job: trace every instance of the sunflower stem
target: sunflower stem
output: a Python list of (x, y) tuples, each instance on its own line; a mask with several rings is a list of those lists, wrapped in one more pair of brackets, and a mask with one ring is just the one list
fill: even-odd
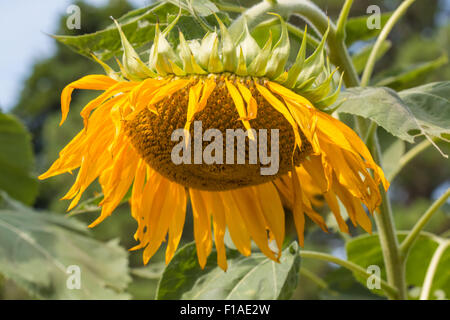
[[(310, 258), (324, 261), (336, 264), (345, 268), (367, 279), (374, 274), (369, 273), (362, 267), (350, 261), (344, 260), (329, 254), (320, 252), (313, 251), (301, 250), (299, 253), (301, 258)], [(381, 288), (385, 291), (388, 296), (397, 296), (397, 290), (385, 281), (383, 279), (379, 279)]]
[[(397, 288), (399, 294), (395, 298), (403, 300), (407, 299), (406, 279), (405, 272), (406, 264), (401, 255), (392, 212), (391, 203), (389, 196), (382, 186), (379, 186), (382, 200), (379, 214), (375, 214), (374, 217), (376, 223), (379, 236), (380, 245), (382, 249), (386, 271), (388, 283)], [(382, 166), (381, 156), (381, 152), (376, 131), (373, 131), (370, 147), (375, 162)]]
[[(398, 299), (407, 299), (406, 280), (405, 272), (406, 264), (406, 255), (402, 254), (399, 244), (394, 223), (390, 200), (388, 195), (383, 188), (380, 188), (382, 203), (380, 209), (380, 214), (375, 214), (375, 220), (379, 234), (380, 245), (382, 247), (388, 282), (398, 289)], [(360, 85), (364, 87), (368, 85), (373, 71), (378, 53), (383, 43), (397, 22), (405, 13), (407, 9), (415, 0), (405, 0), (395, 11), (382, 30), (374, 45), (363, 73)], [(360, 129), (360, 133), (368, 135), (372, 155), (377, 163), (381, 165), (381, 151), (375, 129), (373, 133), (369, 132), (367, 121), (361, 118), (357, 118), (357, 122)]]
[(367, 131), (366, 135), (365, 135), (363, 140), (366, 145), (367, 145), (370, 140), (371, 138), (372, 140), (373, 135), (376, 134), (376, 131), (378, 127), (376, 123), (373, 121), (372, 121)]
[(377, 39), (373, 48), (370, 54), (363, 73), (361, 80), (361, 86), (367, 86), (369, 83), (375, 64), (377, 59), (378, 53), (381, 49), (383, 44), (390, 32), (398, 21), (406, 12), (409, 6), (413, 4), (415, 0), (405, 0), (394, 12), (388, 20), (386, 24), (383, 28)]
[(340, 13), (337, 24), (336, 37), (341, 40), (345, 40), (345, 35), (346, 37), (345, 31), (345, 27), (350, 10), (353, 3), (353, 0), (346, 0), (346, 1), (343, 6)]

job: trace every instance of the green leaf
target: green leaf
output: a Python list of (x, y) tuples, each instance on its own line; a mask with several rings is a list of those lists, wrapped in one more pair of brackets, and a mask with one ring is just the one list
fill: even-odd
[[(146, 8), (140, 9), (132, 11), (117, 20), (132, 46), (137, 49), (153, 40), (156, 23), (159, 22), (161, 26), (167, 25), (167, 18), (169, 14), (177, 14), (179, 9), (174, 4), (158, 2)], [(77, 36), (68, 36), (60, 35), (54, 36), (55, 39), (68, 46), (77, 53), (90, 57), (90, 53), (94, 53), (100, 60), (106, 61), (115, 56), (120, 57), (122, 54), (122, 47), (119, 32), (113, 23), (108, 28), (94, 33)]]
[(337, 112), (347, 113), (364, 117), (376, 122), (380, 126), (393, 135), (408, 142), (414, 142), (414, 135), (421, 132), (422, 130), (416, 119), (407, 106), (398, 95), (395, 91), (389, 88), (381, 87), (368, 87), (364, 88), (358, 87), (356, 88), (350, 88), (341, 93), (340, 97), (336, 104), (342, 103)]
[(345, 31), (346, 37), (345, 41), (347, 45), (349, 45), (357, 41), (368, 40), (378, 35), (392, 14), (392, 12), (389, 12), (381, 14), (380, 19), (380, 28), (369, 29), (367, 25), (367, 21), (370, 16), (369, 15), (349, 18), (345, 27)]
[(376, 82), (376, 86), (386, 86), (398, 91), (399, 90), (406, 89), (419, 84), (423, 82), (424, 78), (429, 74), (438, 69), (444, 65), (448, 64), (448, 58), (446, 54), (444, 54), (438, 58), (431, 61), (418, 64), (410, 66), (405, 70), (390, 70), (389, 73), (382, 75), (382, 80)]
[(195, 12), (196, 15), (203, 16), (208, 16), (219, 11), (219, 10), (216, 5), (212, 2), (208, 0), (168, 0), (168, 2), (170, 2), (175, 5), (179, 6), (183, 9), (190, 12), (192, 14)]
[(300, 258), (298, 252), (298, 245), (294, 242), (282, 252), (280, 263), (273, 262), (260, 253), (255, 253), (248, 257), (243, 256), (235, 250), (227, 249), (228, 270), (225, 272), (217, 266), (217, 252), (213, 250), (207, 261), (203, 271), (198, 264), (195, 243), (190, 243), (178, 251), (163, 273), (157, 293), (157, 299), (221, 299), (225, 300), (242, 299), (289, 299), (297, 285)]
[[(117, 20), (130, 43), (134, 48), (141, 52), (150, 48), (149, 44), (153, 41), (155, 34), (155, 27), (158, 22), (162, 29), (170, 23), (179, 13), (178, 1), (176, 1), (177, 5), (163, 0), (145, 8), (135, 10), (128, 13)], [(93, 53), (101, 60), (105, 61), (115, 56), (119, 58), (122, 54), (122, 45), (120, 39), (119, 33), (115, 25), (111, 24), (110, 26), (103, 30), (98, 31), (94, 33), (77, 36), (68, 36), (60, 35), (54, 36), (55, 39), (68, 46), (77, 53), (91, 58), (91, 53)], [(182, 9), (182, 14), (177, 24), (187, 40), (202, 38), (205, 33), (198, 21), (196, 17), (192, 16), (186, 8), (180, 2)], [(208, 16), (202, 17), (201, 19), (214, 27), (218, 25), (216, 20), (210, 9), (209, 1), (203, 0), (201, 1), (194, 1), (194, 8), (201, 16), (208, 11)], [(172, 32), (168, 38), (172, 45), (176, 46), (178, 38), (178, 30)], [(230, 23), (227, 14), (218, 13), (219, 17), (226, 24)]]
[(16, 118), (11, 115), (0, 113), (0, 190), (6, 191), (9, 195), (18, 200), (27, 204), (32, 204), (37, 196), (38, 188), (37, 179), (31, 174), (34, 164), (34, 159), (31, 142), (31, 137), (25, 128)]
[[(103, 201), (104, 197), (104, 193), (99, 193), (93, 197), (85, 200), (80, 203), (73, 209), (69, 212), (69, 216), (72, 216), (85, 213), (101, 211), (102, 207), (98, 205)], [(119, 205), (126, 203), (130, 200), (132, 188), (130, 186), (130, 188), (120, 202)]]
[(401, 139), (412, 143), (417, 135), (424, 135), (428, 137), (434, 136), (445, 139), (445, 135), (450, 133), (450, 111), (449, 94), (450, 82), (439, 82), (403, 91), (398, 94), (393, 90), (389, 88), (383, 87), (350, 88), (341, 93), (340, 97), (336, 104), (340, 106), (338, 112), (347, 113), (364, 117), (372, 120), (391, 134)]
[[(352, 59), (355, 69), (359, 75), (362, 73), (364, 69), (371, 52), (374, 46), (374, 43), (365, 46), (359, 51), (352, 56)], [(379, 50), (377, 53), (376, 60), (378, 60), (391, 48), (392, 44), (390, 41), (386, 40), (384, 41), (383, 41)]]
[[(406, 264), (406, 279), (407, 285), (421, 287), (423, 283), (428, 267), (435, 250), (438, 246), (438, 237), (424, 232), (419, 237), (411, 249)], [(383, 260), (382, 249), (379, 242), (378, 235), (364, 235), (348, 241), (346, 247), (348, 259), (366, 269), (369, 265), (376, 265), (380, 267), (382, 279), (386, 279), (386, 272)], [(431, 293), (432, 298), (437, 290), (443, 290), (448, 300), (450, 297), (450, 249), (447, 249), (440, 261), (434, 278)], [(400, 243), (406, 236), (407, 232), (398, 232), (398, 238)], [(354, 275), (364, 286), (367, 281), (358, 275)], [(379, 292), (375, 289), (374, 292)]]
[(132, 268), (130, 273), (138, 277), (146, 279), (160, 279), (165, 268), (165, 263), (163, 262), (154, 262), (144, 267)]
[[(37, 212), (11, 199), (4, 193), (0, 193), (0, 273), (15, 282), (37, 298), (46, 299), (122, 299), (130, 297), (124, 292), (129, 282), (127, 253), (115, 240), (105, 243), (90, 238), (85, 225), (75, 220), (60, 216), (56, 214)], [(80, 267), (81, 289), (69, 289), (66, 284), (69, 279), (68, 267), (74, 265)]]
[(449, 81), (431, 83), (399, 92), (399, 95), (409, 108), (423, 129), (430, 135), (441, 138), (448, 141), (448, 136), (450, 133), (450, 81)]
[[(101, 207), (99, 206), (100, 202), (104, 199), (104, 197), (103, 193), (101, 193), (80, 203), (73, 209), (69, 212), (69, 215), (72, 216), (84, 213), (93, 212), (97, 212), (101, 210)], [(120, 202), (123, 203), (123, 200)]]

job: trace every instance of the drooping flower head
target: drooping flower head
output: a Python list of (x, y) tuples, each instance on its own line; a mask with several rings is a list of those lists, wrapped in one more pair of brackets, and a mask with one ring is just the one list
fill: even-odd
[[(134, 237), (139, 243), (134, 249), (144, 248), (144, 263), (148, 262), (163, 242), (167, 241), (166, 262), (170, 261), (179, 243), (183, 229), (187, 202), (192, 204), (195, 238), (199, 263), (203, 267), (212, 248), (213, 238), (218, 254), (218, 263), (223, 269), (227, 269), (224, 236), (227, 229), (237, 249), (244, 255), (250, 255), (251, 240), (271, 259), (278, 260), (285, 234), (284, 204), (291, 207), (300, 244), (303, 245), (305, 215), (326, 231), (325, 220), (314, 210), (315, 194), (322, 195), (333, 213), (341, 230), (348, 233), (348, 227), (341, 215), (339, 200), (345, 208), (352, 223), (370, 232), (371, 223), (363, 205), (372, 213), (381, 203), (379, 185), (387, 189), (389, 184), (358, 135), (347, 126), (327, 113), (339, 93), (340, 85), (334, 88), (333, 75), (324, 53), (326, 35), (312, 54), (306, 58), (306, 36), (303, 40), (295, 62), (287, 67), (290, 46), (286, 24), (281, 18), (281, 36), (274, 42), (271, 34), (264, 46), (260, 48), (245, 25), (239, 38), (235, 40), (219, 19), (220, 31), (207, 33), (201, 41), (186, 41), (180, 31), (178, 48), (173, 48), (165, 38), (177, 23), (177, 19), (162, 32), (157, 25), (148, 63), (143, 62), (117, 24), (125, 53), (118, 73), (99, 60), (108, 75), (88, 75), (68, 85), (61, 95), (62, 125), (68, 114), (72, 91), (77, 88), (105, 91), (87, 104), (81, 112), (85, 127), (60, 153), (59, 157), (47, 172), (41, 175), (42, 179), (79, 169), (75, 182), (63, 199), (72, 199), (69, 210), (76, 206), (87, 187), (98, 178), (104, 194), (101, 214), (90, 226), (95, 226), (111, 214), (131, 188), (130, 206), (132, 215), (139, 225)], [(262, 174), (263, 158), (252, 157), (252, 146), (264, 140), (277, 149), (277, 170), (271, 174)], [(230, 151), (225, 138), (220, 141), (216, 133), (226, 133), (230, 129), (246, 131), (248, 145), (243, 149), (233, 144), (228, 162), (220, 161), (221, 150)], [(197, 136), (196, 127), (199, 123), (204, 134), (200, 144), (191, 143), (191, 138)], [(172, 159), (175, 148), (180, 148), (186, 161), (178, 163)], [(202, 161), (192, 150), (208, 153), (214, 161)], [(179, 128), (184, 132), (181, 145), (173, 136)], [(258, 151), (270, 155), (260, 144)], [(277, 250), (268, 245), (271, 240), (275, 242)]]

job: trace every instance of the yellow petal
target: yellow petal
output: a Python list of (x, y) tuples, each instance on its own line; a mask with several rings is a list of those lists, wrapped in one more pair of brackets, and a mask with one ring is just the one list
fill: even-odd
[(279, 84), (274, 82), (268, 81), (268, 86), (272, 92), (273, 92), (281, 96), (291, 100), (295, 101), (311, 108), (314, 108), (312, 103), (307, 99), (306, 98), (299, 95)]
[(207, 103), (207, 101), (210, 96), (214, 90), (216, 86), (216, 82), (213, 80), (210, 79), (206, 81), (203, 87), (202, 95), (198, 104), (198, 108), (196, 112), (201, 112), (199, 111), (203, 110)]
[(226, 80), (225, 81), (226, 85), (229, 92), (234, 102), (236, 109), (243, 124), (246, 129), (249, 130), (249, 139), (254, 140), (255, 138), (253, 134), (253, 130), (252, 132), (250, 124), (247, 119), (247, 114), (242, 97), (238, 90), (230, 81)]
[(301, 199), (299, 179), (295, 170), (293, 170), (291, 175), (292, 185), (294, 196), (293, 211), (294, 221), (295, 225), (300, 246), (303, 247), (304, 245), (304, 231), (305, 221), (303, 204)]
[(226, 249), (224, 242), (224, 237), (226, 229), (226, 224), (225, 211), (223, 203), (219, 193), (215, 192), (203, 192), (204, 199), (208, 208), (208, 212), (212, 212), (213, 221), (213, 225), (215, 246), (217, 251), (217, 263), (225, 272), (227, 269)]
[(299, 148), (301, 147), (302, 143), (299, 133), (297, 124), (288, 110), (284, 103), (277, 99), (268, 89), (263, 86), (256, 84), (256, 88), (265, 99), (279, 112), (280, 112), (291, 125), (294, 132), (296, 144)]
[[(157, 251), (164, 240), (174, 219), (173, 219), (175, 212), (179, 213), (180, 206), (177, 208), (178, 202), (174, 200), (175, 190), (179, 190), (180, 186), (165, 179), (167, 183), (160, 184), (159, 197), (153, 204), (152, 209), (152, 217), (151, 222), (153, 227), (150, 230), (149, 243), (144, 252), (144, 263), (146, 264)], [(171, 247), (166, 258), (166, 262), (169, 262), (176, 247)], [(176, 242), (172, 242), (171, 246), (175, 245), (179, 240), (171, 238)], [(164, 185), (164, 189), (160, 188)]]
[(230, 192), (226, 191), (227, 192), (217, 192), (222, 201), (224, 208), (228, 229), (232, 240), (239, 252), (245, 256), (249, 256), (251, 253), (251, 241), (250, 236), (234, 200)]
[(330, 190), (324, 194), (324, 196), (327, 202), (329, 207), (333, 214), (337, 222), (339, 227), (342, 232), (349, 233), (348, 227), (345, 221), (342, 217), (340, 211), (339, 204), (337, 200), (336, 196), (332, 190)]
[(241, 94), (245, 101), (247, 105), (247, 113), (246, 111), (247, 116), (246, 120), (248, 120), (255, 119), (257, 115), (257, 103), (250, 90), (239, 82), (237, 82), (237, 85)]
[(105, 90), (114, 85), (117, 81), (107, 76), (103, 75), (89, 75), (71, 83), (64, 88), (61, 95), (61, 104), (62, 118), (60, 124), (61, 126), (67, 117), (69, 110), (70, 103), (71, 99), (71, 95), (74, 89), (82, 89), (101, 90)]
[(254, 187), (255, 193), (258, 197), (264, 216), (270, 230), (274, 236), (279, 250), (279, 254), (281, 254), (281, 250), (284, 239), (285, 233), (285, 223), (284, 210), (279, 196), (277, 191), (272, 182), (268, 183), (264, 183)]
[(186, 212), (187, 199), (185, 190), (183, 186), (173, 183), (172, 187), (174, 191), (174, 200), (175, 204), (174, 209), (174, 213), (169, 226), (169, 237), (166, 252), (166, 265), (170, 262), (177, 248), (181, 238), (183, 230), (185, 220)]
[(133, 181), (137, 166), (138, 161), (139, 159), (137, 155), (130, 146), (125, 145), (121, 152), (115, 157), (113, 167), (107, 185), (102, 185), (102, 189), (105, 196), (101, 203), (102, 209), (100, 217), (93, 222), (90, 226), (91, 227), (95, 226), (109, 216), (120, 203), (129, 189)]
[(266, 230), (267, 222), (266, 222), (259, 203), (254, 203), (255, 193), (251, 188), (239, 188), (241, 189), (229, 191), (232, 195), (241, 216), (252, 238), (264, 254), (271, 259), (277, 261), (277, 259), (273, 251), (269, 248), (267, 234)]
[(177, 79), (179, 80), (174, 80), (170, 82), (166, 85), (162, 87), (158, 90), (156, 92), (153, 96), (149, 103), (151, 105), (155, 104), (166, 98), (172, 94), (183, 88), (189, 84), (192, 80), (191, 79), (187, 80), (181, 79)]
[(202, 269), (206, 266), (207, 258), (212, 248), (212, 240), (210, 220), (210, 215), (208, 211), (204, 200), (202, 195), (202, 191), (197, 190), (193, 189), (189, 189), (189, 192), (192, 205), (194, 221), (194, 236), (196, 244), (199, 263)]

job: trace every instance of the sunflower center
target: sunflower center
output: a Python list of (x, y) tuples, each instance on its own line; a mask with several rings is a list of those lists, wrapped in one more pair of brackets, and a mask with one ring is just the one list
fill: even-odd
[[(255, 88), (254, 80), (238, 78), (228, 79), (235, 83), (239, 81), (249, 89), (257, 103), (257, 117), (249, 121), (252, 128), (256, 133), (256, 140), (251, 141), (246, 136), (244, 148), (238, 142), (238, 138), (234, 139), (231, 148), (226, 135), (232, 132), (247, 132), (240, 119), (233, 100), (227, 89), (225, 82), (220, 78), (216, 78), (216, 86), (208, 99), (204, 109), (195, 114), (190, 129), (191, 141), (198, 137), (198, 127), (201, 122), (201, 132), (205, 133), (212, 129), (223, 134), (221, 141), (224, 161), (217, 161), (209, 164), (204, 162), (199, 163), (195, 158), (195, 146), (185, 149), (191, 153), (183, 156), (190, 160), (180, 164), (173, 163), (172, 152), (177, 145), (185, 142), (180, 140), (172, 141), (172, 133), (176, 130), (183, 129), (186, 123), (189, 98), (189, 90), (195, 83), (187, 86), (167, 97), (155, 105), (159, 115), (153, 113), (147, 109), (142, 110), (131, 120), (125, 121), (125, 130), (133, 145), (142, 158), (155, 170), (170, 180), (190, 188), (213, 191), (228, 190), (265, 183), (287, 173), (292, 168), (292, 155), (295, 144), (295, 136), (291, 126), (284, 116), (272, 107)], [(300, 131), (302, 142), (301, 150), (297, 149), (294, 155), (294, 162), (296, 166), (312, 152), (312, 147)], [(267, 159), (272, 159), (276, 156), (277, 171), (272, 174), (262, 174), (261, 168), (268, 168)], [(217, 141), (203, 137), (200, 143), (203, 152), (214, 142), (217, 147)], [(262, 162), (261, 154), (255, 157), (254, 151), (264, 151), (266, 157)], [(225, 161), (228, 152), (232, 152), (232, 161)], [(258, 148), (250, 147), (252, 143), (259, 143)], [(217, 148), (211, 154), (217, 157)], [(264, 85), (264, 80), (256, 80), (260, 84)], [(277, 137), (272, 135), (278, 133)]]

